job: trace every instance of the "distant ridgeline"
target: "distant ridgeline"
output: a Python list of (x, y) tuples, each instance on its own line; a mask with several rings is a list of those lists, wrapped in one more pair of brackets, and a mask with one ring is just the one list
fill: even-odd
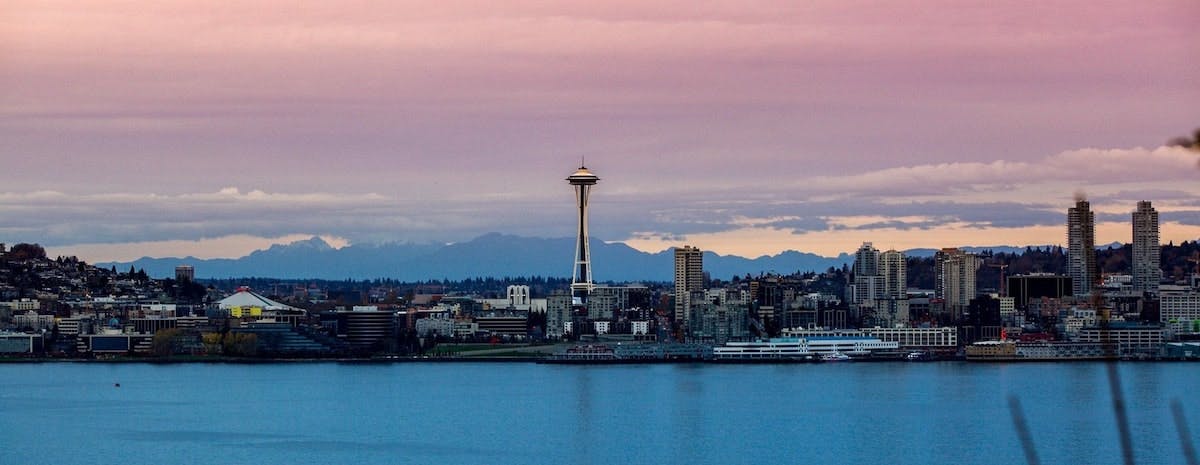
[[(194, 265), (199, 279), (250, 277), (254, 276), (287, 279), (325, 279), (330, 280), (386, 278), (413, 283), (435, 280), (461, 281), (474, 278), (531, 276), (569, 277), (573, 243), (571, 238), (546, 239), (522, 237), (491, 233), (466, 242), (445, 245), (427, 244), (409, 244), (353, 245), (336, 250), (318, 238), (260, 250), (238, 259), (144, 258), (132, 262), (100, 263), (102, 267), (145, 269), (153, 277), (173, 276), (175, 266), (182, 264)], [(592, 251), (596, 279), (602, 282), (673, 281), (673, 256), (670, 250), (654, 253), (641, 252), (622, 243), (609, 243), (594, 239)], [(828, 257), (788, 250), (780, 254), (752, 259), (704, 252), (704, 269), (711, 277), (726, 280), (733, 277), (769, 273), (821, 272), (831, 268), (841, 268), (854, 260), (850, 254)], [(1065, 253), (1061, 247), (962, 247), (985, 257), (985, 263), (1005, 263), (1009, 275), (1034, 272), (1063, 273), (1065, 269)], [(1178, 245), (1162, 245), (1162, 265), (1165, 277), (1183, 277), (1190, 266), (1186, 259), (1200, 249), (1196, 241), (1186, 241)], [(907, 250), (909, 287), (933, 288), (933, 249)], [(1105, 272), (1129, 272), (1131, 246), (1111, 244), (1098, 249), (1097, 262)], [(979, 282), (994, 283), (998, 280), (999, 269), (985, 266), (978, 271)]]
[[(402, 283), (429, 287), (431, 293), (440, 288), (469, 292), (490, 292), (514, 284), (529, 284), (539, 296), (569, 286), (568, 270), (557, 251), (564, 245), (569, 257), (571, 239), (536, 239), (491, 235), (466, 243), (441, 247), (404, 245), (348, 247), (340, 250), (316, 247), (310, 242), (274, 247), (237, 260), (145, 259), (130, 263), (90, 265), (73, 257), (48, 258), (38, 244), (16, 244), (0, 254), (0, 287), (16, 291), (12, 298), (33, 297), (36, 290), (49, 285), (79, 283), (94, 295), (108, 295), (111, 284), (122, 279), (149, 284), (156, 277), (172, 278), (176, 264), (195, 264), (197, 277), (226, 290), (245, 285), (265, 290), (285, 280), (299, 280), (331, 289), (362, 290), (373, 285)], [(769, 273), (788, 274), (834, 268), (841, 272), (849, 256), (827, 258), (793, 252), (754, 259), (706, 254), (704, 266), (712, 278), (721, 280)], [(671, 282), (672, 258), (668, 251), (652, 254), (637, 251), (621, 244), (596, 243), (594, 260), (604, 272), (598, 274), (601, 282)], [(1060, 246), (1022, 249), (1002, 248), (969, 248), (983, 257), (984, 265), (976, 273), (980, 289), (993, 288), (999, 281), (999, 269), (986, 264), (1008, 264), (1007, 275), (1037, 272), (1064, 273), (1066, 256)], [(1165, 279), (1183, 279), (1194, 267), (1187, 259), (1200, 252), (1200, 243), (1194, 241), (1162, 245), (1162, 264)], [(918, 249), (907, 260), (908, 287), (929, 289), (933, 287), (933, 258)], [(1111, 245), (1098, 250), (1097, 262), (1104, 272), (1129, 272), (1131, 247)], [(198, 298), (204, 293), (201, 286), (167, 286), (182, 297)], [(356, 268), (353, 263), (331, 266), (331, 262), (367, 257), (370, 249), (380, 255)], [(46, 270), (58, 270), (63, 284), (46, 280)], [(434, 250), (423, 256), (412, 252), (422, 247)], [(827, 292), (838, 295), (837, 283), (831, 282)], [(228, 278), (213, 279), (212, 274), (228, 273)], [(394, 249), (402, 252), (391, 257), (384, 252)], [(302, 253), (305, 248), (316, 253)]]

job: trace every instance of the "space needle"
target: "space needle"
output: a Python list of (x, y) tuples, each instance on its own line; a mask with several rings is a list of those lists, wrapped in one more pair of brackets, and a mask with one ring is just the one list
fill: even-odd
[(592, 272), (590, 264), (590, 248), (588, 235), (587, 216), (588, 197), (590, 189), (600, 180), (584, 166), (581, 166), (577, 171), (566, 179), (575, 188), (578, 210), (578, 228), (573, 275), (571, 287), (573, 297), (579, 303), (585, 303), (588, 295), (594, 286), (592, 280)]

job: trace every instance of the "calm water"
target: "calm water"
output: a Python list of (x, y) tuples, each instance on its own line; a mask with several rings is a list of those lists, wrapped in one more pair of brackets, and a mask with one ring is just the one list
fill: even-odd
[[(1009, 392), (1020, 395), (1043, 463), (1118, 463), (1119, 445), (1103, 363), (979, 365), (960, 363), (751, 366), (547, 366), (528, 364), (433, 364), (355, 365), (331, 364), (221, 365), (59, 364), (0, 364), (0, 462), (74, 464), (115, 463), (262, 463), (267, 464), (390, 463), (592, 463), (733, 464), (808, 463), (895, 464), (956, 463), (1025, 463), (1006, 404)], [(1200, 433), (1200, 364), (1123, 364), (1119, 367), (1129, 403), (1136, 458), (1140, 464), (1182, 464), (1183, 457), (1168, 405), (1172, 399), (1183, 399), (1191, 431)]]

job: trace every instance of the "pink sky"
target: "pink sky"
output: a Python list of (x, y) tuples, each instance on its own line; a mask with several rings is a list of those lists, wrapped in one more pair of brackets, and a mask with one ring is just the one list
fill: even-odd
[[(490, 231), (539, 236), (572, 236), (570, 189), (561, 181), (584, 156), (603, 179), (595, 194), (593, 233), (650, 250), (689, 241), (712, 250), (749, 255), (792, 249), (829, 253), (853, 250), (862, 239), (905, 247), (1063, 242), (1058, 231), (1074, 191), (1086, 190), (1114, 224), (1127, 221), (1136, 200), (1152, 200), (1163, 213), (1164, 241), (1200, 238), (1200, 175), (1192, 155), (1158, 146), (1200, 125), (1197, 2), (713, 2), (200, 2), (14, 1), (0, 11), (0, 242), (38, 242), (96, 259), (126, 258), (143, 250), (236, 254), (294, 235), (326, 235), (350, 242), (459, 241)], [(846, 217), (919, 218), (856, 225), (847, 234)]]

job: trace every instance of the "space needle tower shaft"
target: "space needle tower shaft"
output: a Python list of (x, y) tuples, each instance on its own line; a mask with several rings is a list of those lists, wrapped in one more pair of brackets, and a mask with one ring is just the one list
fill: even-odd
[(591, 189), (600, 179), (582, 165), (577, 171), (566, 179), (575, 189), (578, 211), (578, 227), (572, 283), (571, 287), (572, 295), (582, 301), (586, 301), (588, 295), (593, 288), (592, 273), (590, 262), (590, 247), (588, 233), (588, 198)]

